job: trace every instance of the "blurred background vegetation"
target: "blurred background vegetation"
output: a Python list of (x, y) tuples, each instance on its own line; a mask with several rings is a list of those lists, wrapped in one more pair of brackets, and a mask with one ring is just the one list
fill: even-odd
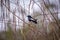
[[(0, 0), (0, 40), (60, 40), (60, 0)], [(29, 22), (27, 18), (28, 15), (31, 15), (33, 18), (37, 19), (37, 24), (33, 23), (34, 22)]]

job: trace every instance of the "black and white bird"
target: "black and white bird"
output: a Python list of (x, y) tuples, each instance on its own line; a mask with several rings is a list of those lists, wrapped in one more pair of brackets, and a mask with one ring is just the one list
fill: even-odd
[(35, 19), (29, 15), (27, 16), (29, 21), (31, 22), (31, 21), (36, 24), (37, 24), (37, 19)]

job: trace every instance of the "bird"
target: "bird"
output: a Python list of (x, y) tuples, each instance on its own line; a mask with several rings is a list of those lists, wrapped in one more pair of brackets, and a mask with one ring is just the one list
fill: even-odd
[(28, 21), (30, 21), (31, 23), (31, 21), (36, 24), (37, 24), (37, 19), (35, 19), (29, 15), (26, 17), (28, 17)]

